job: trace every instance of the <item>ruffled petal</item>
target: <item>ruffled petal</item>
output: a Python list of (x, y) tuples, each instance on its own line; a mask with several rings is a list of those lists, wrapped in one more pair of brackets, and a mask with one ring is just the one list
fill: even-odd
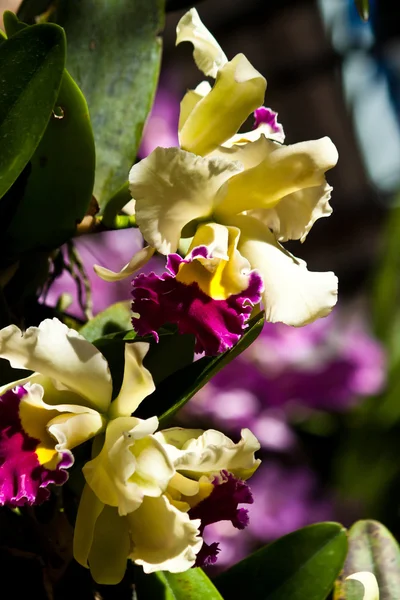
[(329, 202), (331, 195), (332, 187), (325, 183), (320, 186), (306, 188), (285, 197), (272, 209), (251, 211), (247, 213), (263, 222), (275, 235), (280, 242), (284, 242), (288, 240), (299, 240), (304, 242), (312, 226), (319, 218), (328, 217), (333, 212)]
[(242, 216), (232, 221), (236, 226), (240, 226), (241, 232), (239, 247), (240, 251), (249, 261), (253, 268), (257, 268), (263, 278), (264, 286), (263, 300), (266, 320), (272, 322), (282, 322), (288, 325), (303, 326), (329, 314), (337, 301), (337, 277), (331, 272), (309, 272), (305, 262), (296, 258), (283, 248), (275, 239), (273, 234), (260, 222), (252, 217)]
[(13, 324), (0, 331), (0, 357), (8, 360), (13, 368), (29, 369), (55, 381), (57, 387), (66, 388), (82, 397), (82, 404), (86, 403), (90, 406), (102, 412), (106, 411), (111, 400), (112, 388), (111, 376), (106, 359), (95, 347), (78, 333), (54, 318), (42, 321), (39, 327), (30, 327), (24, 333)]
[(266, 80), (250, 63), (243, 54), (238, 54), (229, 62), (224, 65), (218, 72), (216, 81), (212, 89), (202, 100), (197, 103), (187, 118), (179, 134), (180, 145), (184, 149), (199, 155), (204, 156), (233, 136), (251, 113), (263, 103), (266, 86)]
[[(253, 307), (259, 302), (261, 296), (262, 282), (258, 274), (252, 270), (248, 275), (248, 287), (241, 292), (231, 295), (225, 299), (214, 299), (202, 290), (197, 281), (187, 283), (193, 275), (193, 270), (185, 275), (189, 278), (183, 283), (175, 275), (179, 270), (179, 266), (186, 262), (178, 255), (171, 254), (168, 258), (167, 267), (169, 271), (160, 277), (153, 273), (138, 276), (132, 283), (132, 310), (139, 315), (132, 320), (134, 329), (141, 335), (151, 334), (158, 340), (157, 330), (166, 323), (176, 323), (181, 334), (189, 333), (196, 337), (195, 351), (215, 355), (232, 347), (242, 335)], [(205, 246), (195, 249), (187, 260), (191, 261), (198, 256), (206, 260), (208, 256)], [(211, 284), (211, 294), (215, 288), (218, 293), (225, 291), (220, 282), (213, 288)], [(209, 283), (205, 275), (203, 284)], [(200, 281), (198, 273), (196, 278)]]
[(233, 136), (222, 145), (225, 147), (231, 147), (235, 145), (242, 145), (251, 142), (255, 142), (262, 136), (270, 140), (273, 140), (280, 143), (284, 143), (285, 137), (283, 126), (277, 121), (278, 113), (269, 108), (262, 106), (254, 111), (255, 125), (251, 131), (243, 133), (238, 133)]
[(159, 425), (156, 417), (144, 421), (133, 417), (121, 417), (111, 421), (107, 427), (105, 443), (99, 455), (83, 467), (83, 473), (88, 484), (102, 502), (111, 506), (118, 507), (119, 515), (124, 515), (137, 509), (141, 504), (145, 496), (157, 497), (166, 489), (169, 481), (173, 476), (175, 471), (166, 451), (160, 442), (152, 435)]
[(177, 35), (176, 40), (176, 45), (185, 41), (190, 42), (194, 45), (193, 57), (198, 68), (207, 76), (215, 78), (219, 69), (227, 63), (227, 58), (222, 49), (214, 37), (204, 25), (201, 20), (196, 9), (192, 7), (180, 20), (177, 26), (176, 31)]
[(204, 475), (218, 475), (220, 471), (225, 470), (237, 477), (244, 480), (249, 478), (258, 467), (261, 461), (254, 458), (254, 453), (261, 448), (256, 437), (247, 429), (241, 430), (241, 440), (236, 444), (221, 432), (211, 429), (206, 431), (198, 430), (189, 430), (175, 427), (170, 429), (164, 430), (156, 434), (157, 439), (166, 445), (166, 449), (174, 463), (175, 469), (180, 472), (193, 478), (198, 478)]
[(131, 194), (136, 199), (136, 219), (142, 234), (149, 244), (164, 255), (177, 250), (183, 227), (193, 220), (211, 215), (215, 196), (218, 190), (226, 180), (241, 170), (241, 165), (216, 158), (203, 158), (176, 148), (157, 148), (153, 153), (132, 167), (129, 176)]
[(109, 412), (109, 416), (112, 418), (123, 416), (130, 416), (137, 408), (143, 400), (155, 390), (155, 387), (151, 373), (143, 366), (143, 360), (147, 353), (149, 348), (149, 344), (140, 342), (129, 344), (125, 344), (125, 363), (123, 380), (120, 391), (117, 397), (111, 404)]
[(210, 154), (210, 157), (214, 157), (226, 160), (239, 162), (243, 166), (243, 170), (247, 170), (257, 166), (270, 156), (271, 153), (275, 150), (276, 146), (269, 141), (264, 135), (260, 135), (253, 140), (246, 141), (245, 143), (241, 143), (225, 144), (219, 147)]
[(130, 261), (118, 273), (99, 265), (93, 265), (93, 268), (96, 274), (102, 279), (109, 282), (113, 282), (122, 280), (134, 274), (138, 270), (145, 266), (155, 252), (155, 248), (148, 246), (146, 246), (134, 255)]
[(214, 212), (224, 223), (226, 215), (231, 215), (258, 208), (269, 209), (277, 205), (285, 196), (306, 188), (324, 185), (325, 181), (324, 173), (336, 164), (338, 157), (336, 148), (330, 139), (326, 137), (321, 139), (285, 146), (269, 141), (270, 152), (263, 161), (256, 166), (246, 170), (231, 178), (221, 189), (219, 193), (219, 202)]
[[(61, 485), (67, 480), (68, 476), (65, 469), (71, 466), (73, 462), (73, 458), (70, 452), (57, 452), (54, 447), (55, 443), (47, 433), (44, 420), (41, 429), (41, 437), (34, 437), (25, 429), (21, 417), (22, 407), (31, 393), (23, 387), (19, 387), (8, 391), (0, 397), (0, 505), (19, 506), (25, 505), (40, 504), (49, 497), (48, 485), (53, 484)], [(49, 412), (43, 411), (48, 418)]]
[(146, 498), (138, 509), (127, 516), (130, 528), (133, 547), (130, 557), (136, 564), (142, 565), (145, 573), (150, 573), (160, 570), (172, 572), (183, 572), (195, 564), (196, 556), (203, 543), (199, 533), (200, 520), (191, 520), (187, 513), (180, 511), (171, 504), (164, 495), (157, 498)]

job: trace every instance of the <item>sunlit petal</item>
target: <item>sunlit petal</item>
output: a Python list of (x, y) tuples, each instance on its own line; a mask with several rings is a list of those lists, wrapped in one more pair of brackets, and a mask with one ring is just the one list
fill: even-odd
[(37, 327), (30, 327), (24, 333), (13, 324), (0, 331), (0, 357), (8, 359), (13, 368), (21, 368), (36, 371), (78, 394), (88, 401), (91, 406), (101, 411), (106, 411), (111, 400), (112, 388), (111, 377), (106, 359), (95, 347), (74, 330), (70, 329), (57, 319), (46, 319)]
[(196, 9), (192, 7), (180, 20), (176, 29), (177, 34), (176, 41), (176, 45), (185, 41), (190, 42), (194, 45), (193, 57), (198, 68), (207, 76), (215, 78), (220, 68), (227, 62), (227, 58), (222, 49), (216, 40), (204, 25), (201, 20)]
[(239, 54), (218, 71), (217, 78), (212, 90), (200, 101), (196, 104), (186, 120), (180, 132), (179, 137), (181, 147), (186, 150), (203, 156), (212, 151), (234, 135), (250, 114), (263, 103), (266, 86), (266, 79), (254, 68), (243, 54)]
[(158, 498), (146, 498), (138, 509), (126, 516), (130, 526), (133, 548), (130, 558), (137, 564), (142, 565), (145, 573), (149, 573), (160, 570), (172, 572), (182, 572), (187, 570), (195, 563), (196, 555), (200, 549), (203, 542), (199, 535), (200, 520), (191, 520), (187, 514), (174, 507), (164, 495)]
[(265, 159), (255, 167), (246, 170), (233, 177), (224, 185), (219, 194), (220, 202), (215, 211), (222, 219), (224, 215), (235, 214), (257, 208), (269, 209), (277, 205), (282, 198), (305, 188), (325, 185), (325, 172), (336, 164), (338, 158), (337, 149), (328, 137), (317, 140), (303, 142), (289, 146), (284, 146), (268, 140), (271, 151)]
[(130, 261), (118, 272), (114, 272), (100, 265), (93, 265), (93, 268), (96, 274), (102, 279), (109, 282), (119, 281), (131, 276), (138, 270), (145, 266), (155, 252), (155, 248), (148, 246), (146, 246), (134, 255)]
[(218, 190), (225, 181), (242, 169), (241, 164), (215, 158), (203, 158), (176, 148), (158, 148), (146, 158), (132, 167), (129, 177), (131, 194), (136, 200), (136, 218), (142, 234), (148, 243), (162, 253), (167, 254), (177, 249), (183, 227), (192, 220), (209, 216), (212, 212), (214, 199)]
[(274, 236), (264, 224), (248, 215), (233, 219), (233, 223), (241, 228), (241, 235), (239, 245), (239, 250), (260, 273), (264, 283), (263, 301), (264, 305), (266, 320), (272, 322), (282, 322), (289, 325), (298, 326), (304, 325), (329, 314), (337, 300), (337, 277), (331, 272), (312, 272), (307, 270), (307, 266), (305, 262), (295, 257), (283, 248), (276, 240)]
[(143, 360), (147, 353), (149, 348), (149, 343), (137, 342), (130, 344), (125, 344), (125, 363), (123, 380), (120, 391), (117, 397), (110, 405), (109, 415), (112, 419), (118, 416), (130, 416), (137, 408), (144, 398), (151, 394), (156, 389), (151, 374), (143, 365)]

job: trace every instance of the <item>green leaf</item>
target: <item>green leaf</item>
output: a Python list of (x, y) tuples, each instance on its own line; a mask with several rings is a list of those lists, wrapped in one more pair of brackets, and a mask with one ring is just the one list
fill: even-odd
[(363, 21), (368, 21), (369, 17), (369, 0), (355, 0), (355, 4), (357, 9), (360, 16)]
[(345, 560), (347, 549), (346, 531), (340, 524), (327, 522), (308, 526), (283, 537), (253, 554), (217, 577), (215, 583), (225, 600), (232, 600), (249, 597), (253, 600), (325, 600), (332, 588)]
[(20, 5), (18, 12), (18, 17), (23, 21), (30, 24), (34, 24), (35, 18), (43, 13), (48, 9), (51, 4), (53, 0), (23, 0)]
[(22, 254), (38, 248), (51, 250), (61, 245), (73, 236), (77, 224), (84, 216), (91, 200), (94, 181), (95, 159), (94, 141), (86, 102), (81, 92), (66, 70), (63, 77), (54, 112), (37, 149), (31, 159), (29, 173), (17, 206), (14, 210), (3, 242), (9, 261), (15, 260)]
[(400, 596), (400, 553), (398, 544), (389, 531), (381, 523), (371, 520), (364, 520), (356, 522), (350, 529), (348, 535), (349, 549), (342, 573), (336, 584), (334, 598), (336, 600), (356, 600), (355, 592), (360, 591), (349, 587), (349, 582), (345, 582), (346, 578), (351, 574), (362, 571), (367, 571), (373, 573), (377, 579), (380, 592), (380, 600), (398, 600)]
[(4, 195), (22, 172), (36, 149), (43, 135), (51, 115), (59, 90), (63, 73), (65, 58), (65, 37), (61, 28), (52, 24), (43, 24), (33, 26), (20, 32), (0, 45), (0, 74), (2, 82), (2, 92), (0, 96), (0, 142), (1, 146), (0, 163), (0, 198)]
[(205, 357), (181, 369), (166, 379), (157, 387), (156, 391), (145, 400), (140, 407), (139, 412), (141, 416), (160, 415), (160, 425), (164, 427), (174, 414), (187, 403), (192, 396), (198, 391), (220, 370), (248, 347), (257, 337), (261, 331), (264, 323), (263, 313), (260, 313), (250, 321), (250, 325), (243, 336), (233, 348), (215, 357)]
[(129, 301), (124, 301), (113, 304), (103, 311), (98, 314), (84, 325), (80, 330), (80, 332), (88, 341), (93, 342), (106, 335), (116, 332), (124, 331), (131, 326), (131, 321), (132, 315)]
[(137, 569), (135, 572), (135, 584), (138, 600), (146, 600), (151, 598), (151, 600), (223, 600), (221, 595), (207, 576), (200, 568), (194, 568), (182, 573), (175, 574), (166, 572), (159, 572), (149, 575), (145, 575), (142, 570)]
[(68, 69), (82, 90), (88, 102), (95, 137), (97, 157), (96, 170), (95, 195), (103, 209), (109, 197), (126, 182), (130, 168), (134, 162), (144, 123), (153, 101), (161, 61), (161, 42), (157, 36), (164, 23), (164, 0), (82, 0), (75, 2), (59, 0), (54, 19), (65, 28), (68, 40)]

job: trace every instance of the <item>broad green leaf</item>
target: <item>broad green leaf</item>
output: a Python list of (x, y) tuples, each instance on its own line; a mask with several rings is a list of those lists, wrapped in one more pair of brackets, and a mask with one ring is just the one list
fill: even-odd
[(181, 369), (166, 379), (157, 387), (156, 391), (145, 400), (140, 407), (140, 414), (145, 417), (154, 414), (160, 415), (160, 425), (165, 426), (175, 413), (220, 370), (248, 347), (257, 337), (261, 331), (264, 323), (262, 312), (250, 321), (250, 325), (243, 336), (233, 348), (216, 357), (205, 357)]
[(64, 69), (65, 55), (65, 37), (61, 28), (52, 24), (33, 25), (0, 44), (0, 71), (2, 92), (0, 96), (0, 198), (4, 195), (22, 172), (35, 151), (43, 135), (51, 115), (59, 90)]
[(369, 0), (355, 0), (355, 4), (357, 9), (360, 16), (363, 21), (368, 21), (369, 17)]
[(153, 101), (159, 71), (161, 55), (161, 43), (158, 35), (164, 24), (164, 0), (82, 0), (75, 2), (60, 0), (53, 19), (64, 27), (68, 38), (68, 50), (67, 67), (83, 92), (88, 102), (95, 137), (97, 158), (96, 167), (95, 196), (103, 208), (110, 197), (126, 182), (130, 168), (134, 162), (144, 123)]
[(248, 597), (252, 600), (325, 600), (332, 588), (337, 577), (343, 566), (347, 550), (346, 530), (338, 523), (319, 523), (301, 529), (283, 537), (253, 554), (217, 577), (214, 582), (225, 600), (234, 600)]
[(381, 523), (371, 520), (364, 520), (356, 522), (350, 529), (348, 535), (349, 549), (342, 573), (336, 584), (334, 598), (336, 600), (358, 600), (357, 596), (351, 595), (358, 591), (354, 586), (351, 590), (349, 583), (345, 581), (348, 576), (361, 571), (366, 571), (374, 574), (378, 583), (380, 594), (380, 600), (398, 600), (400, 596), (400, 553), (398, 544), (389, 531)]
[(166, 572), (157, 572), (150, 575), (143, 574), (143, 570), (135, 569), (135, 586), (138, 600), (180, 600), (224, 600), (214, 585), (202, 570), (198, 568), (194, 568), (182, 573), (175, 574)]
[(129, 301), (125, 302), (117, 302), (98, 314), (84, 325), (80, 330), (80, 332), (88, 341), (93, 342), (110, 333), (124, 331), (131, 326), (131, 321), (132, 315)]
[(66, 70), (63, 77), (53, 114), (38, 147), (30, 161), (30, 171), (16, 210), (12, 218), (3, 241), (11, 260), (23, 253), (37, 248), (46, 249), (56, 248), (69, 239), (75, 232), (77, 223), (84, 217), (91, 199), (94, 181), (95, 157), (94, 141), (86, 102), (81, 92)]

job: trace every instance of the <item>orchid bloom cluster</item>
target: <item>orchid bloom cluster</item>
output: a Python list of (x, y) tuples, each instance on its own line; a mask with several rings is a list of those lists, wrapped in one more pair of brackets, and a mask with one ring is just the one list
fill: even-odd
[(247, 510), (237, 505), (254, 501), (246, 482), (261, 462), (253, 457), (259, 447), (258, 441), (249, 430), (243, 429), (241, 440), (236, 444), (220, 432), (175, 428), (157, 432), (158, 417), (143, 419), (132, 416), (144, 398), (154, 391), (151, 373), (142, 364), (149, 345), (142, 342), (125, 344), (125, 362), (123, 382), (115, 399), (109, 365), (99, 350), (79, 334), (56, 319), (42, 321), (39, 327), (30, 327), (23, 333), (15, 324), (0, 330), (0, 357), (9, 360), (11, 367), (35, 371), (30, 375), (0, 388), (0, 504), (14, 507), (41, 503), (49, 497), (49, 484), (62, 485), (67, 479), (67, 470), (74, 462), (72, 450), (87, 440), (94, 439), (92, 457), (83, 467), (86, 484), (82, 494), (75, 527), (74, 556), (84, 566), (89, 566), (95, 580), (101, 583), (116, 583), (123, 578), (128, 557), (148, 572), (162, 569), (174, 572), (184, 571), (192, 566), (215, 562), (219, 543), (203, 544), (202, 533), (206, 525), (228, 519), (238, 528), (244, 528), (248, 523)]
[[(334, 144), (327, 138), (285, 146), (283, 129), (277, 120), (277, 114), (263, 106), (266, 80), (241, 53), (229, 61), (215, 39), (202, 23), (196, 10), (192, 9), (182, 17), (177, 27), (177, 44), (188, 40), (194, 47), (194, 60), (205, 76), (216, 79), (213, 87), (206, 81), (186, 93), (181, 103), (179, 126), (179, 147), (157, 148), (147, 157), (132, 167), (129, 176), (130, 189), (135, 205), (136, 223), (148, 244), (118, 273), (96, 265), (96, 273), (105, 280), (114, 281), (131, 275), (148, 261), (155, 251), (167, 256), (167, 272), (163, 275), (139, 275), (133, 279), (133, 326), (141, 335), (151, 333), (157, 338), (157, 330), (164, 322), (176, 323), (180, 332), (195, 334), (197, 341), (196, 351), (214, 355), (231, 347), (239, 339), (254, 308), (262, 301), (267, 321), (302, 326), (329, 314), (337, 299), (337, 279), (332, 272), (321, 273), (308, 271), (305, 262), (293, 256), (280, 244), (289, 240), (304, 240), (316, 220), (331, 213), (329, 201), (332, 188), (326, 183), (325, 172), (336, 164), (338, 156)], [(237, 132), (253, 111), (255, 117), (254, 130), (244, 133)], [(186, 256), (175, 254), (178, 249)]]

